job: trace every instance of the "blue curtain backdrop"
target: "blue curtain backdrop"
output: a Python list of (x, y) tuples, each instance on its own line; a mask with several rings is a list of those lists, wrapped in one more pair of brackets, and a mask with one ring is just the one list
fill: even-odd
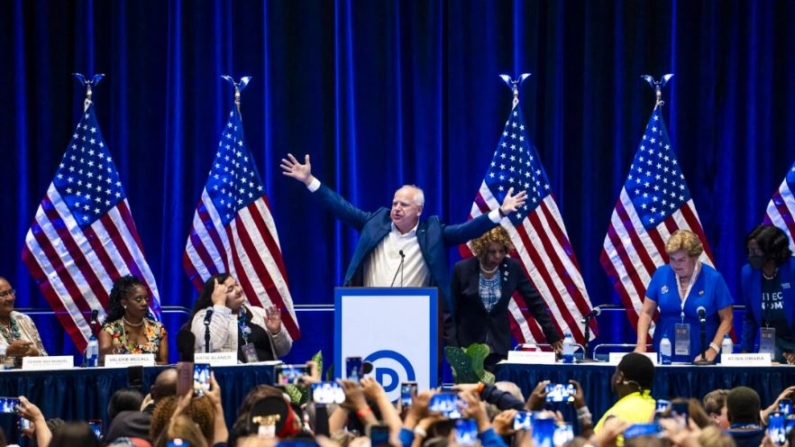
[[(301, 0), (297, 1), (81, 1), (63, 2), (7, 0), (0, 15), (0, 183), (0, 271), (18, 290), (17, 307), (48, 307), (19, 258), (26, 233), (78, 119), (84, 94), (70, 73), (106, 73), (94, 96), (100, 124), (123, 181), (146, 253), (166, 305), (191, 306), (196, 294), (181, 267), (181, 257), (194, 209), (207, 176), (222, 125), (232, 105), (232, 89), (219, 75), (254, 76), (241, 105), (247, 140), (255, 154), (277, 224), (295, 304), (329, 304), (342, 278), (358, 235), (312, 204), (303, 186), (279, 174), (278, 161), (288, 152), (312, 155), (313, 173), (359, 206), (368, 210), (390, 203), (393, 191), (406, 182), (421, 185), (427, 193), (426, 215), (439, 214), (447, 223), (465, 220), (510, 109), (511, 93), (496, 76), (532, 72), (521, 89), (522, 107), (549, 176), (594, 304), (618, 302), (598, 259), (610, 215), (654, 103), (654, 94), (639, 75), (676, 73), (663, 95), (669, 131), (719, 268), (739, 300), (739, 271), (744, 261), (744, 235), (761, 220), (765, 206), (795, 158), (795, 27), (795, 3), (784, 1), (618, 1), (614, 2)], [(319, 347), (331, 349), (331, 319), (318, 317), (300, 321), (304, 334), (292, 356), (301, 361)], [(73, 350), (58, 327), (42, 327), (51, 351)], [(622, 314), (617, 325), (602, 325), (602, 339), (627, 339), (629, 322)]]

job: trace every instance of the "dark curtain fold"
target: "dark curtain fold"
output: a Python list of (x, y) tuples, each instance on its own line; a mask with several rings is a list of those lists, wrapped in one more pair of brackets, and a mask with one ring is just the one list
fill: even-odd
[[(610, 215), (654, 103), (654, 95), (639, 75), (676, 73), (663, 95), (668, 129), (714, 255), (737, 300), (746, 233), (761, 220), (768, 200), (795, 159), (795, 90), (790, 79), (795, 67), (795, 4), (786, 1), (554, 2), (531, 0), (499, 1), (222, 1), (58, 2), (9, 0), (0, 16), (0, 136), (2, 192), (0, 202), (0, 272), (19, 290), (17, 307), (48, 307), (19, 258), (32, 217), (53, 176), (80, 113), (84, 93), (70, 73), (107, 74), (94, 93), (99, 123), (119, 169), (146, 253), (165, 304), (191, 307), (196, 294), (182, 269), (182, 250), (224, 121), (232, 106), (233, 89), (219, 76), (254, 76), (243, 95), (242, 110), (247, 140), (255, 155), (279, 232), (295, 304), (332, 303), (333, 287), (340, 285), (358, 235), (315, 206), (302, 185), (282, 176), (277, 165), (285, 153), (310, 154), (315, 175), (365, 210), (388, 205), (395, 189), (408, 182), (425, 188), (425, 215), (439, 214), (448, 223), (465, 220), (511, 106), (511, 93), (496, 75), (533, 73), (521, 88), (521, 107), (550, 179), (593, 304), (618, 301), (598, 259)], [(300, 321), (313, 344), (331, 336), (328, 323)], [(602, 326), (602, 339), (626, 339), (628, 320)], [(71, 350), (58, 328), (46, 328), (46, 339), (54, 351)]]

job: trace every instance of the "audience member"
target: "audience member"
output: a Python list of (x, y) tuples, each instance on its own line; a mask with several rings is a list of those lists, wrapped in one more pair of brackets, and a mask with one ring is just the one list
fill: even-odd
[(161, 323), (149, 318), (150, 310), (148, 305), (150, 298), (145, 285), (141, 280), (134, 276), (124, 276), (114, 282), (109, 299), (108, 312), (98, 336), (100, 361), (104, 363), (104, 356), (110, 354), (154, 354), (156, 364), (168, 364), (168, 346), (166, 329)]
[(727, 417), (726, 400), (729, 390), (725, 389), (717, 389), (705, 395), (703, 399), (703, 406), (706, 413), (712, 420), (715, 425), (722, 430), (728, 430), (730, 427)]
[[(191, 313), (191, 331), (195, 336), (195, 348), (197, 352), (206, 352), (206, 334), (209, 329), (210, 341), (210, 352), (236, 352), (240, 362), (245, 363), (274, 360), (289, 353), (292, 346), (292, 339), (282, 323), (280, 310), (274, 306), (265, 309), (249, 304), (239, 283), (230, 274), (222, 273), (211, 277), (206, 281)], [(205, 325), (206, 316), (209, 308), (213, 310), (209, 323)]]
[(108, 420), (112, 421), (117, 415), (123, 411), (139, 411), (143, 401), (143, 397), (139, 391), (135, 389), (126, 388), (118, 390), (111, 395), (107, 408)]
[(617, 366), (610, 383), (612, 392), (618, 396), (619, 400), (605, 412), (594, 428), (594, 432), (598, 434), (602, 429), (606, 421), (612, 418), (617, 418), (622, 421), (630, 423), (647, 423), (651, 421), (656, 408), (656, 402), (650, 395), (654, 377), (654, 365), (650, 359), (643, 354), (635, 353), (629, 353), (622, 358)]
[(759, 447), (759, 446), (766, 432), (762, 429), (760, 415), (761, 405), (759, 396), (753, 389), (743, 386), (732, 388), (726, 397), (727, 417), (730, 424), (730, 429), (726, 432), (731, 435), (738, 447)]
[(89, 425), (85, 422), (69, 422), (61, 426), (53, 435), (51, 441), (47, 445), (50, 447), (100, 447), (101, 443)]
[(176, 368), (169, 368), (164, 370), (157, 376), (153, 385), (151, 386), (149, 394), (145, 397), (142, 406), (141, 411), (151, 415), (157, 403), (163, 398), (170, 396), (176, 395), (177, 372)]

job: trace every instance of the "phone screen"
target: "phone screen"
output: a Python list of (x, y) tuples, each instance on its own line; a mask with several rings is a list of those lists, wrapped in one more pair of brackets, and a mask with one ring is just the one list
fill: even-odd
[(374, 447), (386, 445), (389, 445), (389, 427), (385, 425), (374, 425), (370, 427), (370, 434), (371, 446)]
[(573, 402), (576, 389), (573, 384), (553, 384), (551, 383), (546, 386), (546, 402)]
[(656, 402), (656, 410), (654, 410), (658, 413), (663, 413), (669, 410), (670, 406), (670, 401), (663, 399), (658, 399)]
[(93, 419), (88, 421), (88, 423), (91, 429), (95, 436), (99, 439), (101, 439), (102, 433), (102, 421), (97, 419)]
[(768, 419), (768, 426), (767, 433), (769, 438), (777, 445), (784, 445), (786, 440), (785, 417), (782, 413), (777, 412), (770, 415)]
[(562, 423), (557, 425), (553, 437), (553, 441), (555, 446), (560, 446), (564, 445), (570, 441), (574, 439), (574, 434), (573, 427), (571, 423)]
[(471, 446), (477, 444), (479, 440), (477, 434), (477, 422), (473, 419), (459, 419), (455, 421), (455, 438), (458, 444), (462, 446)]
[(201, 396), (210, 390), (210, 379), (211, 369), (210, 364), (198, 363), (194, 364), (193, 381), (193, 385), (194, 395)]
[(400, 396), (401, 402), (401, 406), (404, 410), (410, 408), (413, 402), (413, 396), (415, 396), (417, 391), (417, 386), (416, 382), (405, 382), (401, 384), (401, 392)]
[(671, 404), (671, 416), (675, 418), (677, 417), (681, 417), (680, 423), (685, 427), (688, 425), (689, 411), (687, 402), (675, 402)]
[(550, 446), (554, 445), (554, 440), (555, 432), (557, 429), (555, 420), (553, 416), (547, 416), (543, 414), (537, 414), (532, 420), (532, 438), (534, 446)]
[(32, 421), (29, 420), (25, 418), (20, 418), (19, 421), (19, 426), (20, 430), (26, 430), (31, 428), (32, 426)]
[(311, 385), (312, 397), (313, 402), (321, 404), (343, 403), (345, 400), (345, 395), (343, 390), (339, 384), (335, 382), (324, 382), (320, 383), (314, 383)]
[(356, 381), (360, 380), (363, 374), (362, 368), (363, 364), (362, 357), (346, 357), (346, 378), (352, 380)]
[(792, 409), (793, 403), (792, 399), (786, 398), (785, 399), (781, 399), (779, 402), (778, 409), (783, 415), (787, 416), (791, 414), (792, 414)]
[(444, 416), (450, 419), (457, 419), (461, 418), (461, 408), (467, 405), (456, 393), (450, 392), (442, 392), (432, 396), (428, 408), (430, 411), (439, 413)]
[(309, 371), (308, 365), (304, 364), (298, 364), (296, 365), (277, 365), (275, 368), (275, 385), (281, 385), (296, 384), (302, 376), (308, 375)]
[(642, 423), (640, 424), (634, 424), (630, 426), (625, 430), (623, 435), (625, 439), (629, 439), (634, 437), (641, 436), (657, 435), (661, 430), (660, 426), (656, 423)]
[(127, 375), (128, 377), (128, 387), (141, 391), (143, 386), (144, 367), (140, 365), (128, 367)]
[(514, 418), (513, 425), (513, 429), (518, 431), (521, 430), (532, 430), (532, 412), (526, 411), (518, 411)]
[(19, 399), (14, 397), (0, 397), (0, 413), (13, 414), (17, 414), (20, 403)]

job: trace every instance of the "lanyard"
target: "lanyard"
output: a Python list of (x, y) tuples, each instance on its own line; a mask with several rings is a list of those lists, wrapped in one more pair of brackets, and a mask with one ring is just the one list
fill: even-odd
[(245, 307), (241, 306), (238, 317), (238, 326), (241, 334), (244, 341), (244, 344), (248, 344), (248, 338), (252, 332), (250, 328), (246, 323), (246, 312)]
[[(680, 314), (681, 322), (684, 323), (685, 314), (684, 309), (692, 288), (697, 279), (701, 269), (701, 263), (697, 262), (688, 284), (688, 286), (685, 292), (684, 296), (685, 297), (681, 299), (680, 304), (681, 313)], [(676, 277), (677, 285), (677, 293), (679, 290), (679, 279), (680, 278)]]

